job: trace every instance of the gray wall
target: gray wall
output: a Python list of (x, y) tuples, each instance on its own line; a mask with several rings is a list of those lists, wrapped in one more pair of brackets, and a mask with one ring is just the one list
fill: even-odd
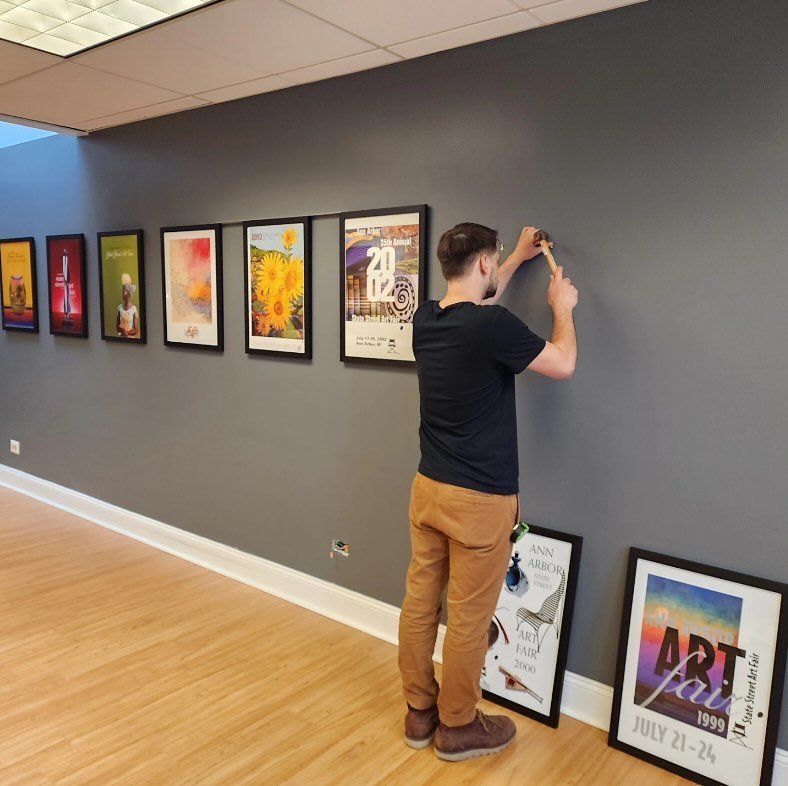
[[(654, 0), (648, 3), (382, 69), (111, 130), (84, 139), (54, 138), (0, 151), (0, 236), (36, 235), (42, 283), (45, 234), (84, 231), (89, 242), (90, 341), (51, 337), (44, 314), (41, 335), (0, 334), (0, 447), (11, 437), (22, 440), (22, 457), (1, 453), (8, 465), (398, 605), (409, 555), (407, 512), (409, 485), (418, 460), (416, 376), (412, 370), (344, 367), (338, 362), (337, 218), (314, 221), (315, 359), (310, 363), (244, 356), (241, 228), (224, 230), (226, 351), (219, 355), (163, 347), (158, 227), (170, 225), (282, 216), (425, 202), (431, 206), (431, 294), (444, 293), (433, 249), (442, 230), (463, 219), (497, 226), (510, 249), (523, 222), (547, 227), (558, 239), (556, 254), (579, 286), (579, 367), (571, 382), (557, 383), (526, 374), (518, 388), (523, 512), (531, 521), (586, 536), (569, 669), (612, 684), (627, 548), (632, 544), (775, 579), (786, 579), (788, 324), (788, 266), (785, 262), (786, 146), (785, 37), (788, 3), (763, 1), (745, 14), (739, 0)], [(100, 341), (95, 231), (139, 227), (146, 231), (148, 346), (119, 345)], [(541, 258), (519, 273), (504, 302), (534, 329), (548, 335), (551, 322), (544, 296), (548, 269)], [(351, 543), (350, 561), (330, 561), (327, 555), (332, 536)]]

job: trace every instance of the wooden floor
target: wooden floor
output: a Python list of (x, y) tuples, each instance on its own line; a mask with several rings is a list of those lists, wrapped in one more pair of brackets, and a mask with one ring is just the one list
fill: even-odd
[[(136, 541), (0, 488), (0, 785), (26, 784), (157, 784), (302, 784), (306, 785), (441, 784), (568, 786), (572, 784), (658, 786), (687, 782), (607, 747), (605, 733), (564, 716), (557, 731), (509, 712), (519, 727), (516, 745), (499, 755), (453, 764), (438, 762), (431, 749), (413, 752), (402, 741), (403, 702), (401, 698), (395, 647)], [(502, 711), (484, 703), (485, 711)]]

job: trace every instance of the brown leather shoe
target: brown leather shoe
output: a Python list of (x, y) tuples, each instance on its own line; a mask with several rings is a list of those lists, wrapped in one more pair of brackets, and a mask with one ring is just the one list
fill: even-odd
[(500, 752), (509, 746), (515, 738), (516, 730), (514, 722), (506, 716), (488, 716), (477, 709), (477, 717), (469, 724), (457, 727), (447, 727), (441, 722), (435, 736), (435, 753), (438, 758), (445, 761), (458, 761)]
[(405, 741), (408, 746), (415, 749), (422, 749), (428, 747), (432, 742), (439, 724), (439, 718), (437, 705), (424, 710), (415, 710), (408, 705), (408, 712), (405, 718)]

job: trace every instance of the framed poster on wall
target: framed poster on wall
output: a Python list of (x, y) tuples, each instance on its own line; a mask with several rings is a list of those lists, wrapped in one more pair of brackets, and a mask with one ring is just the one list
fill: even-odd
[(786, 607), (788, 585), (632, 548), (629, 559), (609, 741), (610, 745), (706, 786), (768, 786), (771, 782), (785, 672), (788, 614)]
[(144, 344), (146, 340), (146, 327), (144, 273), (143, 234), (141, 229), (98, 233), (99, 279), (100, 283), (101, 335), (103, 340)]
[(286, 356), (308, 359), (312, 357), (310, 223), (307, 217), (251, 221), (243, 223), (245, 267), (245, 345), (247, 353)]
[(39, 327), (36, 275), (35, 242), (33, 237), (19, 238), (0, 240), (0, 277), (2, 281), (2, 329), (38, 333)]
[(83, 234), (70, 234), (68, 235), (51, 235), (46, 237), (47, 251), (47, 286), (49, 301), (50, 334), (84, 338), (88, 336), (87, 315), (87, 286), (85, 248), (85, 239)]
[(540, 527), (530, 526), (529, 531), (513, 544), (510, 565), (504, 580), (488, 639), (489, 646), (481, 679), (483, 697), (553, 727), (558, 727), (562, 692), (583, 538)]
[(163, 306), (164, 310), (164, 339), (167, 346), (188, 346), (208, 350), (223, 351), (222, 229), (221, 224), (161, 228)]
[(412, 319), (416, 309), (425, 297), (426, 267), (425, 259), (426, 237), (426, 205), (411, 206), (344, 213), (340, 214), (340, 356), (342, 361), (378, 361), (415, 362), (412, 347)]

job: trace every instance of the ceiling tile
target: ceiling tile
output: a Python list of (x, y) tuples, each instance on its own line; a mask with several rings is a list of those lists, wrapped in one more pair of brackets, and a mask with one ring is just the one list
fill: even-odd
[(0, 113), (33, 119), (54, 124), (81, 128), (80, 122), (93, 117), (118, 113), (181, 97), (176, 93), (84, 67), (71, 62), (62, 62), (53, 68), (18, 79), (13, 82), (0, 86)]
[(169, 23), (73, 57), (72, 61), (93, 68), (145, 82), (182, 93), (193, 94), (259, 78), (268, 73), (239, 63), (229, 58), (233, 47), (229, 47), (226, 56), (196, 50), (176, 37), (177, 25)]
[(334, 0), (330, 3), (323, 0), (287, 0), (292, 4), (377, 44), (385, 46), (512, 13), (517, 10), (517, 5), (511, 0), (453, 0), (449, 3), (423, 0)]
[(438, 34), (390, 46), (390, 50), (405, 57), (411, 58), (470, 44), (535, 28), (543, 24), (540, 20), (524, 11)]
[(8, 23), (0, 19), (0, 37), (6, 41), (21, 43), (26, 40), (37, 35), (36, 31), (17, 25)]
[(87, 13), (89, 9), (72, 3), (65, 0), (27, 0), (24, 4), (24, 8), (50, 16), (63, 21), (71, 21), (76, 18)]
[(546, 23), (551, 24), (632, 4), (643, 2), (645, 0), (561, 0), (544, 5), (540, 5), (530, 0), (516, 0), (521, 7), (528, 8), (532, 14)]
[(82, 46), (73, 42), (44, 33), (35, 36), (25, 41), (25, 45), (33, 47), (51, 53), (65, 57), (82, 48)]
[(179, 18), (172, 26), (173, 36), (189, 46), (234, 60), (262, 73), (271, 75), (370, 50), (374, 47), (356, 37), (277, 0), (225, 0), (196, 13)]
[(169, 16), (182, 13), (189, 10), (197, 7), (206, 0), (135, 0), (137, 2), (163, 12)]
[(281, 76), (271, 76), (263, 78), (198, 94), (197, 97), (206, 99), (213, 103), (217, 103), (227, 101), (278, 90), (293, 86), (294, 83)]
[(287, 72), (281, 75), (285, 78), (299, 84), (308, 83), (386, 65), (395, 62), (401, 62), (400, 58), (384, 50), (377, 49), (368, 52)]
[(28, 28), (37, 32), (42, 33), (62, 23), (62, 20), (30, 10), (24, 7), (17, 6), (17, 7), (3, 14), (3, 21), (13, 24)]
[(9, 10), (10, 10), (15, 7), (10, 3), (3, 0), (0, 0), (0, 14), (2, 14)]
[(71, 2), (81, 5), (91, 10), (96, 10), (104, 7), (116, 1), (114, 0), (71, 0)]
[[(62, 62), (60, 57), (33, 50), (16, 44), (0, 41), (0, 84), (8, 82)], [(4, 111), (0, 105), (0, 113)]]
[(49, 31), (47, 35), (63, 39), (77, 45), (81, 48), (98, 44), (106, 40), (106, 36), (75, 24), (67, 23), (53, 29)]
[(99, 11), (92, 11), (78, 18), (75, 22), (76, 25), (110, 37), (121, 35), (132, 31), (137, 28), (130, 23), (118, 19), (110, 16)]
[(91, 131), (125, 124), (164, 115), (182, 111), (193, 108), (210, 105), (209, 101), (199, 99), (194, 97), (188, 96), (116, 114), (85, 121), (81, 124), (84, 128)]
[(167, 18), (165, 13), (149, 6), (143, 5), (132, 0), (115, 0), (115, 1), (101, 8), (102, 12), (131, 23), (138, 26), (149, 25)]

